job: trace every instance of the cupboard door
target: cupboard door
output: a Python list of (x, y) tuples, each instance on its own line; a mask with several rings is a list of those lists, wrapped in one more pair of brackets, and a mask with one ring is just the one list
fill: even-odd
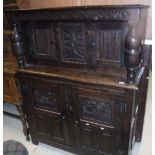
[(90, 55), (89, 50), (87, 46), (89, 39), (87, 32), (86, 34), (87, 25), (83, 22), (65, 22), (61, 24), (61, 43), (62, 61), (65, 62), (74, 63), (78, 63), (87, 64), (89, 60)]
[(102, 155), (109, 154), (113, 155), (115, 148), (114, 146), (115, 142), (115, 122), (114, 124), (115, 118), (115, 100), (114, 95), (107, 94), (103, 92), (99, 91), (91, 90), (89, 89), (79, 88), (76, 95), (77, 97), (76, 104), (74, 104), (74, 108), (76, 109), (75, 114), (76, 119), (75, 123), (76, 125), (75, 129), (78, 136), (77, 137), (77, 142), (79, 149), (82, 153), (91, 154), (89, 155), (100, 154), (104, 154)]
[(45, 110), (40, 109), (38, 108), (34, 108), (35, 116), (36, 122), (35, 120), (36, 126), (36, 128), (38, 136), (42, 139), (47, 139), (53, 142), (66, 145), (67, 146), (71, 145), (70, 144), (69, 137), (68, 125), (69, 125), (68, 123), (66, 114), (62, 113), (53, 112)]
[[(69, 131), (70, 127), (69, 119), (67, 111), (65, 98), (64, 91), (64, 86), (45, 79), (40, 80), (34, 77), (29, 77), (25, 78), (23, 82), (21, 82), (22, 88), (22, 93), (24, 104), (29, 121), (28, 119), (28, 121), (32, 132), (30, 133), (35, 134), (35, 137), (40, 141), (48, 141), (48, 143), (52, 143), (52, 144), (64, 147), (70, 147), (73, 145), (72, 140), (71, 132)], [(33, 134), (32, 137), (34, 136)]]

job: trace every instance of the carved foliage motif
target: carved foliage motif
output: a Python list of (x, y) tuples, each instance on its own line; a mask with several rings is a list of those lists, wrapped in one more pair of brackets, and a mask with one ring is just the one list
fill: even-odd
[(26, 13), (22, 12), (15, 14), (15, 18), (18, 20), (52, 20), (50, 19), (55, 20), (126, 20), (130, 19), (133, 15), (137, 13), (135, 9), (106, 9), (102, 8), (94, 9), (88, 8), (90, 9), (74, 9), (66, 10), (44, 11), (44, 13), (40, 12), (33, 12), (34, 16), (30, 15), (33, 13), (28, 12)]
[(110, 103), (101, 99), (96, 99), (88, 97), (82, 96), (84, 97), (80, 97), (81, 109), (82, 114), (84, 117), (88, 117), (94, 119), (96, 119), (102, 121), (106, 123), (110, 123), (111, 124), (113, 120), (113, 116), (112, 111), (113, 110), (112, 103)]
[(85, 48), (85, 38), (84, 33), (85, 35), (84, 23), (64, 23), (63, 26), (63, 57), (64, 60), (69, 60), (80, 61), (84, 61), (85, 57), (86, 57)]
[(47, 91), (35, 89), (33, 89), (33, 93), (35, 98), (36, 104), (38, 106), (47, 106), (53, 108), (55, 108), (57, 103), (56, 100), (56, 94), (55, 93), (51, 91)]

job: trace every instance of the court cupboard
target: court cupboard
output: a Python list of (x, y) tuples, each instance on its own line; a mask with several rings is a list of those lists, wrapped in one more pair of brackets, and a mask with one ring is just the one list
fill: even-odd
[(150, 64), (150, 52), (144, 44), (145, 36), (146, 18), (148, 6), (140, 5), (123, 5), (119, 6), (102, 6), (58, 8), (48, 9), (26, 9), (7, 11), (12, 18), (13, 22), (12, 43), (19, 67), (16, 74), (16, 79), (21, 92), (24, 110), (29, 128), (31, 138), (33, 143), (43, 142), (80, 155), (129, 155), (133, 146), (135, 141), (141, 141), (147, 86), (147, 78)]

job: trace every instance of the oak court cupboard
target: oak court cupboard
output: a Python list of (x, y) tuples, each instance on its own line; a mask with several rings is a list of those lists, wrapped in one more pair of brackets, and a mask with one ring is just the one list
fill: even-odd
[(51, 9), (24, 9), (8, 11), (8, 15), (12, 17), (13, 24), (12, 27), (12, 44), (19, 68), (17, 69), (16, 78), (22, 97), (23, 109), (29, 129), (30, 135), (34, 144), (41, 142), (81, 155), (129, 155), (135, 142), (141, 140), (147, 88), (147, 80), (150, 63), (150, 50), (144, 45), (147, 10), (148, 6), (140, 5), (122, 5), (118, 6), (106, 6), (55, 8)]

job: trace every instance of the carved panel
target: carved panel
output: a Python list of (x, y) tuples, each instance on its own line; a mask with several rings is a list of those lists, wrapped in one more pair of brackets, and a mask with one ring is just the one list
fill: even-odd
[(113, 154), (114, 148), (114, 142), (115, 134), (113, 132), (113, 128), (112, 130), (108, 128), (104, 128), (99, 126), (96, 126), (92, 123), (88, 123), (81, 121), (80, 124), (80, 137), (79, 135), (80, 141), (80, 149), (87, 151), (86, 155), (87, 154), (109, 154), (107, 155)]
[(108, 9), (102, 8), (94, 9), (90, 8), (85, 10), (78, 8), (76, 9), (64, 10), (60, 10), (48, 11), (44, 11), (44, 13), (40, 12), (33, 12), (35, 16), (31, 16), (31, 12), (30, 14), (29, 12), (25, 14), (24, 12), (17, 13), (15, 14), (15, 18), (18, 20), (55, 20), (118, 20), (116, 21), (124, 20), (128, 20), (134, 18), (132, 17), (137, 17), (138, 13), (139, 12), (135, 9), (112, 9), (114, 8)]
[(49, 59), (47, 58), (53, 59), (57, 59), (58, 57), (59, 52), (58, 49), (58, 43), (56, 35), (57, 35), (56, 27), (59, 26), (55, 23), (47, 22), (43, 21), (45, 22), (37, 22), (28, 24), (27, 33), (29, 45), (29, 49), (34, 57), (39, 57)]
[(81, 112), (82, 116), (90, 119), (94, 119), (96, 120), (103, 121), (105, 123), (112, 124), (113, 120), (113, 107), (112, 103), (108, 102), (109, 101), (104, 101), (104, 99), (95, 98), (83, 96), (80, 96)]
[(62, 56), (64, 61), (84, 62), (86, 61), (86, 57), (85, 42), (85, 24), (83, 23), (65, 23), (63, 24), (62, 33), (63, 37), (62, 38), (63, 45), (62, 46)]
[(98, 31), (99, 48), (99, 50), (97, 54), (97, 60), (109, 60), (120, 61), (121, 51), (121, 30), (119, 29), (117, 30), (111, 29), (107, 30), (102, 30)]
[(33, 89), (33, 95), (35, 99), (35, 102), (36, 106), (47, 107), (56, 108), (57, 101), (56, 100), (56, 95), (55, 93), (51, 91), (47, 91), (43, 90)]

